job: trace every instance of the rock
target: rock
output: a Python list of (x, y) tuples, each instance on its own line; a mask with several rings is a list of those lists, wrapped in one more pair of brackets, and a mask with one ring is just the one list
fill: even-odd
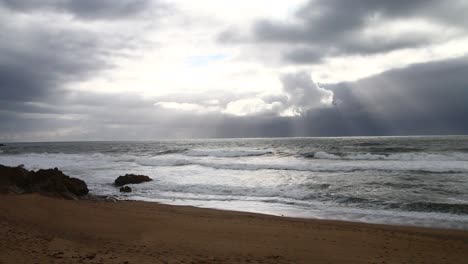
[(79, 179), (70, 177), (65, 182), (64, 181), (65, 185), (70, 192), (78, 196), (83, 196), (88, 194), (89, 192), (89, 190), (85, 182)]
[(120, 187), (129, 184), (136, 184), (144, 182), (152, 181), (152, 179), (150, 177), (142, 175), (127, 174), (123, 176), (120, 176), (115, 180), (114, 185), (118, 187)]
[(0, 147), (2, 147), (7, 146), (5, 144), (1, 144), (0, 142)]
[(132, 189), (128, 186), (124, 186), (120, 188), (120, 192), (124, 192), (127, 193), (132, 192)]
[(9, 167), (0, 165), (0, 193), (14, 193), (18, 194), (26, 192), (30, 189), (29, 186), (29, 171), (21, 167)]
[(75, 196), (81, 196), (86, 195), (89, 191), (85, 182), (81, 180), (75, 178), (71, 178), (60, 171), (56, 168), (53, 169), (39, 170), (37, 172), (31, 171), (31, 179), (32, 187), (33, 191), (40, 192), (44, 192), (50, 194), (55, 194), (62, 197), (67, 198), (75, 199)]
[(87, 195), (89, 191), (85, 182), (78, 179), (69, 177), (56, 168), (52, 169), (33, 171), (29, 171), (21, 167), (9, 167), (0, 165), (0, 192), (7, 193), (39, 193), (52, 196), (62, 197), (68, 199), (77, 199), (81, 196)]

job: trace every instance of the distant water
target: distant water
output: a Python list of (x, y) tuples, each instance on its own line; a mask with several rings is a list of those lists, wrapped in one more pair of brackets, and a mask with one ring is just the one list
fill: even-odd
[[(114, 195), (120, 198), (150, 201), (289, 216), (396, 224), (468, 229), (468, 136), (448, 136), (444, 137), (387, 137), (232, 139), (208, 140), (173, 140), (149, 142), (74, 142), (52, 143), (12, 143), (0, 148), (0, 164), (12, 166), (22, 164), (31, 169), (58, 167), (71, 176), (81, 178), (87, 182), (93, 194)], [(122, 194), (111, 184), (116, 177), (126, 173), (144, 174), (154, 178), (153, 182), (132, 186), (133, 192), (129, 194)]]

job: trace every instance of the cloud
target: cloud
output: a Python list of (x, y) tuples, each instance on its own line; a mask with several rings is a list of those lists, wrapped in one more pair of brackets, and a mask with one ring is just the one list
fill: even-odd
[(283, 89), (288, 99), (284, 112), (288, 115), (300, 115), (308, 111), (324, 107), (331, 106), (333, 99), (333, 92), (320, 87), (314, 83), (309, 74), (305, 72), (298, 72), (300, 73), (287, 74), (282, 77)]
[(313, 110), (332, 106), (333, 100), (333, 92), (320, 87), (312, 81), (309, 73), (305, 72), (282, 74), (281, 79), (283, 89), (281, 94), (273, 95), (262, 95), (261, 98), (255, 98), (243, 99), (231, 102), (227, 106), (224, 112), (226, 113), (240, 116), (266, 114), (281, 116), (299, 116)]
[(445, 118), (437, 117), (441, 114), (462, 112), (467, 109), (465, 104), (468, 99), (468, 89), (465, 88), (468, 83), (468, 78), (464, 73), (468, 68), (468, 58), (466, 57), (435, 62), (417, 64), (401, 69), (396, 69), (374, 76), (354, 82), (348, 82), (332, 85), (327, 85), (327, 89), (333, 90), (336, 96), (336, 100), (340, 100), (339, 106), (348, 109), (363, 109), (358, 105), (365, 105), (368, 112), (389, 117), (396, 117), (405, 112), (403, 116), (424, 114), (442, 120)]
[[(160, 7), (160, 1), (73, 1), (64, 0), (21, 1), (0, 0), (0, 128), (0, 140), (109, 140), (206, 137), (325, 136), (427, 134), (467, 134), (467, 57), (453, 59), (465, 51), (460, 42), (448, 46), (452, 59), (412, 65), (356, 81), (325, 84), (321, 76), (330, 75), (332, 81), (357, 79), (344, 76), (353, 68), (372, 74), (418, 61), (406, 58), (414, 55), (413, 50), (390, 56), (380, 56), (377, 64), (366, 56), (346, 58), (346, 64), (336, 63), (335, 56), (381, 54), (413, 47), (422, 47), (466, 35), (466, 1), (453, 1), (450, 5), (437, 1), (335, 1), (314, 0), (301, 7), (289, 21), (285, 13), (283, 20), (255, 20), (246, 36), (240, 31), (225, 32), (224, 41), (237, 44), (234, 48), (210, 42), (214, 32), (230, 24), (221, 17), (214, 27), (211, 18), (195, 24), (197, 14), (191, 14), (192, 21), (184, 15), (161, 22), (162, 30), (152, 22), (160, 17), (149, 15), (169, 10)], [(443, 51), (432, 55), (433, 50), (427, 48), (427, 60), (441, 59)], [(237, 56), (251, 51), (256, 54), (241, 62)], [(276, 64), (266, 63), (277, 54), (284, 60)], [(145, 55), (137, 58), (123, 57), (124, 53)], [(335, 66), (309, 65), (324, 61)]]
[[(123, 56), (120, 51), (144, 45), (145, 41), (138, 30), (126, 31), (126, 26), (116, 21), (111, 24), (105, 25), (86, 20), (79, 22), (62, 15), (63, 12), (73, 12), (77, 16), (94, 15), (107, 18), (114, 14), (116, 20), (118, 16), (116, 9), (124, 9), (128, 12), (137, 11), (129, 7), (138, 4), (144, 10), (143, 2), (147, 1), (50, 1), (14, 1), (0, 0), (0, 68), (0, 110), (17, 111), (24, 109), (31, 109), (31, 103), (49, 103), (50, 98), (54, 95), (66, 96), (71, 85), (88, 80), (115, 67), (114, 61)], [(87, 12), (86, 8), (93, 9), (93, 12)], [(137, 15), (132, 12), (124, 15)], [(38, 14), (33, 12), (48, 11)]]
[(468, 71), (468, 62), (467, 57), (442, 61), (417, 64), (401, 69), (393, 70), (354, 82), (349, 82), (326, 86), (334, 92), (337, 109), (344, 113), (351, 113), (357, 116), (366, 117), (379, 125), (384, 133), (391, 134), (419, 133), (424, 134), (467, 134), (468, 127), (463, 120), (464, 116), (468, 115), (468, 77), (463, 73)]
[(143, 0), (101, 0), (97, 1), (93, 0), (50, 0), (40, 1), (18, 0), (0, 0), (0, 4), (12, 10), (22, 12), (40, 12), (45, 11), (52, 12), (56, 12), (68, 14), (80, 19), (89, 19), (93, 20), (98, 19), (121, 19), (139, 15), (146, 10), (149, 10), (151, 5), (156, 3), (160, 5), (159, 1)]
[(160, 107), (164, 109), (174, 110), (179, 111), (185, 111), (193, 113), (202, 113), (215, 112), (219, 112), (220, 108), (216, 105), (217, 103), (208, 102), (208, 104), (183, 103), (173, 102), (167, 102), (161, 101), (154, 104), (156, 107)]
[(450, 59), (442, 61), (416, 64), (400, 69), (391, 70), (378, 75), (353, 82), (348, 82), (323, 86), (328, 90), (333, 91), (333, 106), (318, 108), (306, 112), (299, 116), (280, 116), (272, 118), (256, 117), (230, 119), (217, 128), (219, 136), (224, 137), (307, 136), (352, 136), (375, 135), (421, 135), (468, 134), (468, 124), (465, 120), (468, 115), (468, 75), (468, 57)]
[[(146, 44), (145, 39), (137, 25), (144, 25), (146, 30), (151, 23), (139, 22), (141, 12), (145, 12), (143, 3), (148, 1), (12, 1), (0, 0), (0, 76), (0, 140), (44, 140), (60, 138), (81, 138), (94, 133), (95, 138), (100, 136), (98, 130), (108, 131), (129, 126), (139, 117), (129, 114), (119, 119), (121, 123), (112, 121), (116, 112), (109, 113), (106, 109), (122, 110), (137, 109), (154, 110), (153, 102), (145, 102), (141, 99), (135, 100), (133, 95), (125, 94), (125, 99), (105, 93), (77, 91), (74, 86), (98, 76), (106, 77), (106, 73), (116, 68), (115, 61), (124, 57), (126, 50), (137, 49)], [(111, 23), (102, 23), (104, 19), (112, 19)], [(121, 20), (133, 18), (130, 24)], [(145, 104), (145, 108), (136, 108), (137, 105)], [(97, 91), (101, 87), (93, 87)], [(141, 6), (137, 9), (138, 2)]]
[(467, 1), (457, 0), (451, 1), (450, 4), (440, 1), (431, 0), (401, 1), (367, 0), (351, 1), (329, 0), (312, 0), (298, 9), (293, 20), (275, 20), (265, 19), (256, 21), (251, 28), (249, 34), (245, 35), (243, 30), (228, 29), (220, 34), (219, 41), (226, 43), (239, 43), (246, 42), (263, 47), (270, 45), (274, 49), (281, 49), (282, 60), (292, 63), (303, 64), (320, 62), (325, 58), (339, 56), (380, 54), (402, 49), (422, 47), (432, 44), (444, 42), (451, 39), (465, 35), (467, 23), (465, 17), (468, 6)]
[(299, 72), (284, 74), (281, 78), (283, 88), (281, 94), (262, 94), (252, 95), (250, 94), (244, 95), (248, 98), (238, 98), (230, 100), (222, 100), (224, 103), (217, 99), (203, 99), (202, 103), (189, 102), (161, 101), (157, 102), (155, 106), (178, 111), (191, 111), (199, 113), (216, 112), (230, 115), (241, 116), (253, 116), (257, 115), (274, 116), (298, 116), (315, 109), (331, 106), (333, 101), (333, 92), (320, 87), (314, 83), (309, 74), (305, 72)]
[(281, 111), (283, 107), (280, 102), (276, 102), (268, 103), (263, 100), (259, 98), (245, 98), (247, 99), (242, 99), (231, 102), (227, 104), (226, 108), (223, 112), (227, 114), (241, 116), (257, 115), (272, 114), (276, 114)]
[(74, 28), (65, 28), (58, 26), (47, 26), (35, 23), (35, 21), (27, 22), (23, 27), (7, 20), (11, 17), (2, 17), (0, 21), (0, 34), (3, 41), (0, 44), (0, 100), (33, 100), (51, 93), (60, 85), (66, 82), (83, 78), (96, 71), (109, 66), (105, 60), (105, 54), (101, 53), (99, 39), (93, 34)]
[[(468, 114), (468, 75), (468, 58), (464, 58), (413, 65), (403, 69), (389, 71), (379, 75), (357, 81), (323, 86), (328, 90), (333, 91), (333, 105), (314, 107), (295, 116), (283, 116), (276, 114), (264, 114), (260, 111), (255, 114), (245, 115), (224, 114), (220, 111), (200, 112), (190, 110), (186, 111), (176, 111), (154, 106), (155, 98), (146, 98), (126, 93), (111, 94), (91, 92), (85, 92), (51, 95), (50, 100), (47, 104), (28, 104), (20, 111), (0, 110), (0, 140), (105, 140), (210, 137), (268, 137), (291, 136), (342, 136), (375, 135), (468, 134), (468, 125), (466, 121)], [(176, 105), (196, 109), (201, 105), (217, 107), (229, 103), (223, 100), (200, 98), (198, 102)], [(292, 103), (288, 96), (285, 92), (277, 95), (257, 96), (266, 104), (279, 101), (283, 106), (280, 111)], [(294, 87), (310, 85), (312, 81), (301, 73), (289, 75), (293, 79), (290, 91), (295, 91)], [(306, 109), (310, 107), (308, 100), (314, 101), (313, 106), (319, 104), (320, 99), (312, 97), (295, 103)], [(301, 92), (294, 93), (299, 100)], [(231, 102), (243, 100), (231, 98)], [(248, 106), (250, 101), (242, 101)], [(262, 102), (251, 100), (256, 104)]]

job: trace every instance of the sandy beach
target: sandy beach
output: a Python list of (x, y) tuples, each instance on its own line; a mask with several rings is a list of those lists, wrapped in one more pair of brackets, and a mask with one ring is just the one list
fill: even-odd
[(314, 264), (468, 264), (468, 0), (437, 1), (315, 0), (269, 1), (98, 0), (0, 0), (0, 231), (0, 264), (196, 264), (241, 263)]
[(130, 201), (108, 202), (84, 200), (77, 201), (65, 200), (32, 194), (28, 195), (0, 195), (0, 263), (468, 263), (468, 232), (464, 231), (391, 226), (291, 218), (179, 206), (173, 206), (154, 203)]

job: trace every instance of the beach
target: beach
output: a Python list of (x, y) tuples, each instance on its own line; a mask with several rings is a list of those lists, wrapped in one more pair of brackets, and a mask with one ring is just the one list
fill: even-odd
[[(437, 136), (433, 137), (287, 138), (227, 139), (172, 140), (137, 142), (56, 142), (10, 143), (0, 149), (0, 164), (14, 167), (22, 165), (29, 170), (57, 168), (66, 175), (85, 181), (92, 195), (111, 196), (119, 200), (134, 200), (176, 205), (181, 205), (283, 216), (381, 224), (468, 230), (468, 136)], [(152, 181), (130, 186), (133, 192), (123, 193), (113, 185), (116, 178), (126, 174), (147, 175)]]
[(0, 263), (468, 263), (468, 232), (461, 230), (435, 229), (358, 223), (339, 221), (302, 219), (181, 206), (165, 205), (151, 202), (123, 201), (66, 200), (46, 197), (36, 194), (21, 195), (1, 195), (0, 201)]
[(0, 264), (143, 264), (148, 263), (195, 264), (208, 263), (377, 264), (468, 264), (468, 0), (439, 1), (305, 0), (280, 1), (84, 0), (0, 0), (0, 201)]

